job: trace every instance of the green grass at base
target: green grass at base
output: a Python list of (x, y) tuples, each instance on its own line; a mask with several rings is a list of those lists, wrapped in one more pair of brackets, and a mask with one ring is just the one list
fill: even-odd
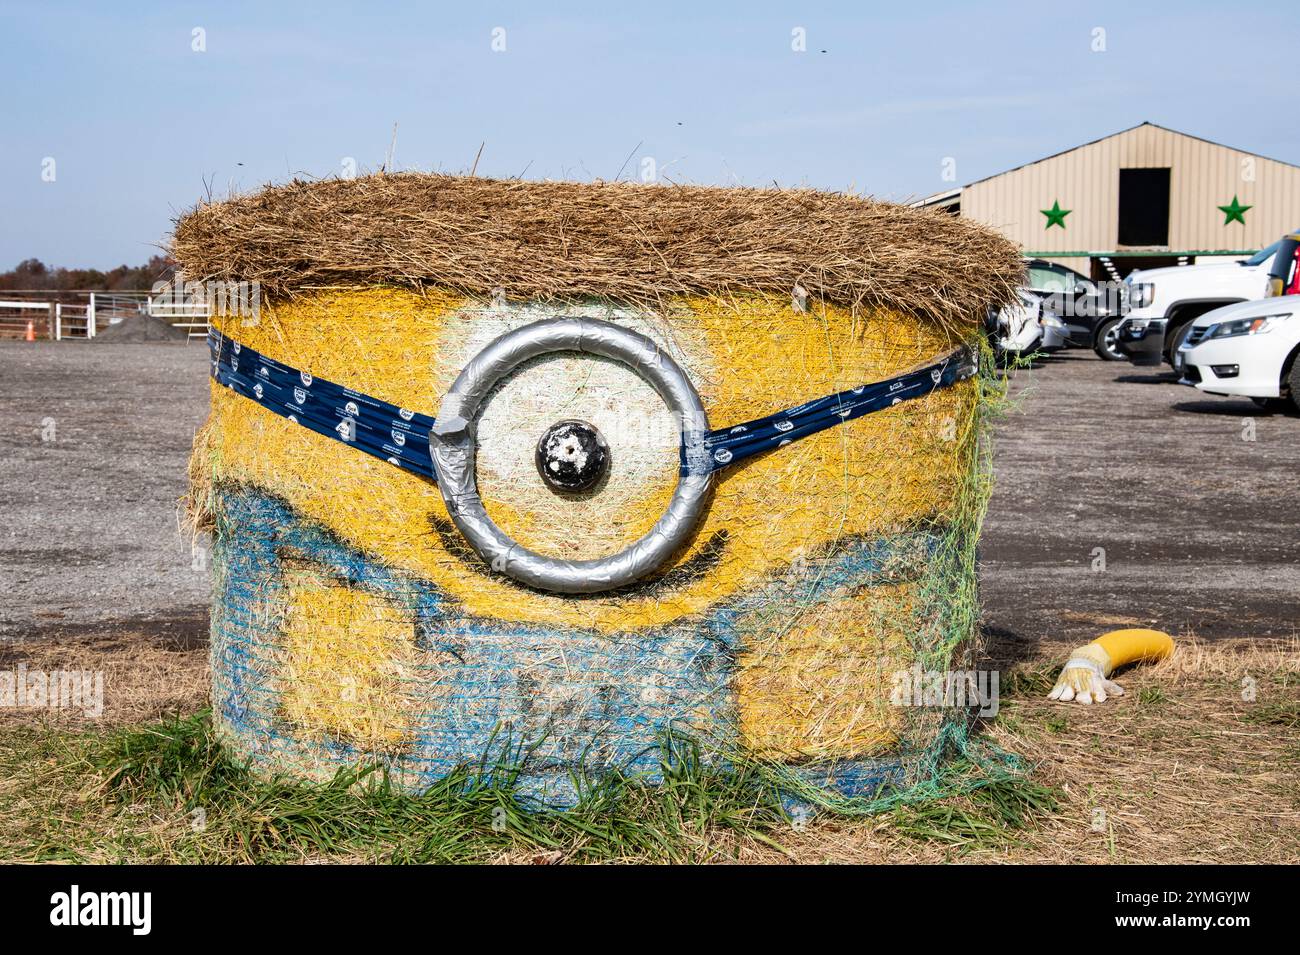
[[(377, 768), (348, 771), (323, 784), (262, 779), (228, 757), (213, 736), (207, 712), (102, 735), (27, 729), (8, 733), (0, 741), (0, 768), (11, 781), (0, 797), (0, 840), (10, 861), (261, 863), (335, 860), (404, 863), (468, 863), (498, 860), (699, 862), (739, 858), (747, 847), (779, 853), (796, 828), (770, 779), (755, 767), (712, 768), (692, 743), (674, 740), (663, 749), (664, 783), (651, 786), (620, 776), (578, 781), (583, 798), (568, 811), (528, 811), (510, 794), (511, 773), (495, 773), (495, 783), (471, 767), (455, 772), (418, 797), (401, 791)], [(932, 840), (958, 849), (1005, 843), (1010, 833), (1053, 805), (1051, 792), (1015, 778), (971, 783), (959, 799), (904, 801), (884, 816), (912, 839)]]

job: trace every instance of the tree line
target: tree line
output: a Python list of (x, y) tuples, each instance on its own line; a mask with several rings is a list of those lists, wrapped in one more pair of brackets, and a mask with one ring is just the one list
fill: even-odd
[(35, 258), (25, 260), (9, 271), (0, 273), (0, 291), (25, 290), (56, 291), (132, 291), (147, 292), (152, 290), (156, 282), (171, 280), (177, 264), (167, 256), (155, 255), (146, 264), (139, 266), (122, 265), (110, 270), (52, 267)]

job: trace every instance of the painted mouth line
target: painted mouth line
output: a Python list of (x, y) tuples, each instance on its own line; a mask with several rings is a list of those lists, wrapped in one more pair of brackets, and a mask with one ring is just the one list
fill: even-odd
[[(565, 601), (582, 601), (616, 597), (636, 599), (657, 597), (680, 589), (705, 578), (722, 563), (730, 545), (730, 532), (724, 528), (713, 533), (690, 558), (659, 576), (636, 582), (620, 588), (597, 593), (564, 595)], [(464, 566), (485, 579), (504, 579), (490, 570), (459, 534), (450, 522), (432, 515), (428, 522), (449, 554), (463, 562)], [(827, 542), (808, 555), (808, 559), (818, 561), (833, 559), (836, 555), (865, 546), (874, 546), (881, 539), (877, 536), (847, 535)], [(903, 553), (901, 561), (876, 569), (872, 583), (895, 583), (917, 576), (917, 555)], [(556, 596), (550, 592), (512, 581), (513, 586), (544, 596)], [(902, 533), (908, 536), (934, 534), (934, 529), (912, 528)], [(837, 580), (840, 574), (830, 574)]]
[[(564, 594), (565, 599), (578, 601), (616, 597), (652, 597), (687, 585), (704, 577), (721, 563), (730, 540), (729, 531), (722, 529), (713, 533), (689, 559), (671, 568), (664, 574), (631, 583), (623, 587), (590, 594)], [(450, 520), (431, 514), (428, 523), (447, 551), (475, 573), (484, 578), (505, 579), (492, 571), (469, 545)], [(514, 586), (540, 595), (555, 596), (553, 592), (512, 581)]]

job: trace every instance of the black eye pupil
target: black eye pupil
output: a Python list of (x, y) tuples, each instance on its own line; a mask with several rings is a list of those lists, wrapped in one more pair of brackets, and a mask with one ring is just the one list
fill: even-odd
[(587, 491), (596, 485), (608, 470), (609, 450), (603, 437), (593, 424), (577, 419), (558, 421), (543, 433), (536, 447), (535, 460), (538, 471), (544, 481), (554, 491), (571, 493)]

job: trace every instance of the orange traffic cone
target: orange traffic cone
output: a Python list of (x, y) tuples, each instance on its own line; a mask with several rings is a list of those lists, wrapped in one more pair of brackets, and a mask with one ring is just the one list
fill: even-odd
[(25, 339), (28, 342), (32, 342), (36, 341), (33, 321), (29, 320), (27, 324)]

